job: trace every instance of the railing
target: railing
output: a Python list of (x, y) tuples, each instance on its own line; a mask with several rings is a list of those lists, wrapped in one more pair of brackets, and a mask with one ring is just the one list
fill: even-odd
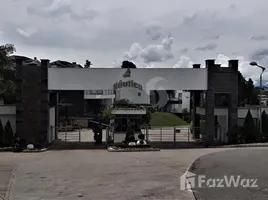
[(168, 127), (153, 127), (147, 128), (146, 126), (142, 126), (142, 131), (145, 135), (148, 142), (190, 142), (194, 141), (193, 136), (193, 135), (190, 130), (190, 127), (188, 126)]
[[(94, 137), (94, 133), (92, 129), (88, 128), (81, 128), (79, 125), (78, 128), (71, 128), (68, 126), (65, 127), (61, 127), (61, 129), (59, 129), (57, 135), (57, 139), (58, 139), (65, 142), (95, 142)], [(109, 127), (104, 125), (104, 127), (102, 131), (102, 141), (105, 142), (106, 142), (111, 132)]]

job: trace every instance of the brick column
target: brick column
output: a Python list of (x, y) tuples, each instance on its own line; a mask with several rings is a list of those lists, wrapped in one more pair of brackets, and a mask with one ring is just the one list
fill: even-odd
[(232, 80), (232, 87), (231, 93), (229, 98), (228, 117), (228, 125), (229, 130), (237, 126), (238, 114), (237, 115), (238, 111), (238, 60), (229, 60), (229, 69), (230, 67), (233, 71), (231, 80)]
[[(199, 106), (200, 106), (200, 91), (194, 91), (192, 92), (193, 102), (192, 100), (193, 106), (193, 113), (192, 117), (193, 116), (192, 123), (194, 135), (195, 140), (196, 139), (200, 139), (200, 115), (196, 113), (196, 107)], [(193, 68), (196, 69), (194, 68), (199, 68), (202, 66), (199, 64), (193, 64)]]
[(206, 67), (208, 71), (208, 87), (206, 92), (205, 113), (205, 141), (204, 141), (206, 146), (209, 145), (213, 144), (215, 131), (215, 119), (214, 115), (215, 99), (215, 87), (214, 72), (216, 67), (215, 66), (215, 60), (206, 60)]

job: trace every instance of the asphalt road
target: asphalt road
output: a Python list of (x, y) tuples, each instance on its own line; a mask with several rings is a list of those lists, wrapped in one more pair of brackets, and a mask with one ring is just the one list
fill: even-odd
[[(268, 148), (251, 148), (249, 149), (241, 149), (231, 150), (209, 154), (202, 157), (197, 160), (189, 171), (197, 175), (201, 175), (199, 179), (204, 180), (198, 183), (198, 176), (195, 176), (195, 187), (192, 189), (197, 200), (268, 200)], [(244, 182), (238, 181), (238, 188), (232, 183), (230, 188), (228, 185), (229, 177), (233, 176), (235, 181), (239, 180), (238, 177), (240, 174), (240, 180), (247, 179)], [(257, 183), (253, 185), (254, 181), (252, 179), (257, 179)], [(211, 178), (212, 178), (212, 182), (206, 182)], [(219, 186), (219, 184), (222, 178), (224, 179)], [(244, 189), (241, 185), (245, 185)], [(213, 186), (210, 189), (209, 186)], [(205, 178), (202, 177), (204, 174)]]
[[(145, 199), (162, 200), (193, 200), (189, 192), (180, 190), (180, 176), (184, 174), (190, 164), (197, 158), (208, 153), (222, 151), (227, 149), (211, 149), (163, 150), (159, 152), (135, 152), (113, 153), (103, 150), (85, 151), (81, 150), (71, 151), (50, 151), (42, 153), (25, 154), (3, 153), (0, 158), (0, 165), (12, 164), (16, 163), (18, 166), (10, 181), (10, 188), (7, 193), (7, 200), (75, 200), (73, 199), (87, 200), (91, 199), (98, 200), (110, 199), (123, 200), (141, 200)], [(12, 167), (7, 171), (6, 180), (2, 180), (2, 176), (0, 173), (0, 184), (7, 185)]]

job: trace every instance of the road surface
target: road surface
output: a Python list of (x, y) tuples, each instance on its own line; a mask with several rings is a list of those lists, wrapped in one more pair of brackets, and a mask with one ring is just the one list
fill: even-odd
[[(268, 200), (268, 148), (248, 148), (246, 149), (239, 149), (209, 154), (199, 159), (193, 166), (192, 173), (199, 175), (199, 177), (206, 175), (202, 180), (206, 181), (211, 178), (217, 182), (214, 186), (212, 182), (207, 182), (205, 183), (201, 181), (198, 187), (198, 178), (195, 179), (196, 186), (193, 190), (197, 200), (264, 200)], [(239, 176), (241, 177), (240, 180), (245, 179), (243, 183), (239, 181), (234, 184), (228, 185), (229, 178), (233, 176), (237, 182)], [(217, 187), (221, 185), (225, 186), (223, 188)], [(220, 185), (220, 181), (223, 177), (223, 181)], [(209, 184), (213, 188), (208, 188)], [(235, 184), (239, 183), (239, 187)], [(244, 189), (241, 185), (246, 187)], [(255, 180), (257, 184), (254, 184)]]
[[(213, 152), (224, 151), (225, 149), (192, 149), (187, 150), (165, 150), (158, 152), (141, 152), (119, 153), (112, 153), (105, 150), (84, 151), (80, 150), (70, 151), (49, 151), (44, 153), (24, 154), (2, 153), (0, 159), (0, 166), (6, 164), (8, 160), (13, 161), (9, 164), (15, 164), (15, 159), (19, 165), (11, 181), (11, 190), (8, 192), (10, 200), (71, 200), (76, 199), (87, 200), (91, 199), (96, 200), (110, 199), (125, 200), (141, 200), (145, 199), (164, 200), (192, 200), (191, 196), (189, 192), (180, 190), (180, 176), (184, 174), (188, 167), (197, 157)], [(8, 184), (6, 179), (2, 184)], [(9, 175), (11, 170), (12, 166), (10, 165)], [(0, 184), (4, 180), (0, 179)]]

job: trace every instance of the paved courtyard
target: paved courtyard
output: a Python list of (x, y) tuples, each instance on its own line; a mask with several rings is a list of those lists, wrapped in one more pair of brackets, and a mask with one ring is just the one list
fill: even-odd
[[(14, 167), (18, 164), (18, 167), (11, 181), (12, 185), (8, 200), (15, 200), (69, 200), (78, 199), (85, 200), (92, 199), (96, 200), (101, 199), (134, 200), (147, 199), (190, 200), (191, 196), (189, 192), (180, 190), (180, 185), (179, 178), (186, 170), (193, 160), (200, 156), (212, 152), (223, 151), (227, 149), (191, 149), (187, 150), (164, 150), (157, 152), (110, 153), (104, 150), (98, 150), (86, 151), (82, 150), (66, 151), (50, 151), (43, 153), (26, 154), (0, 153), (0, 166), (9, 166), (9, 171), (6, 176), (5, 180), (0, 179), (2, 185), (6, 185)], [(6, 172), (5, 168), (2, 173)]]

